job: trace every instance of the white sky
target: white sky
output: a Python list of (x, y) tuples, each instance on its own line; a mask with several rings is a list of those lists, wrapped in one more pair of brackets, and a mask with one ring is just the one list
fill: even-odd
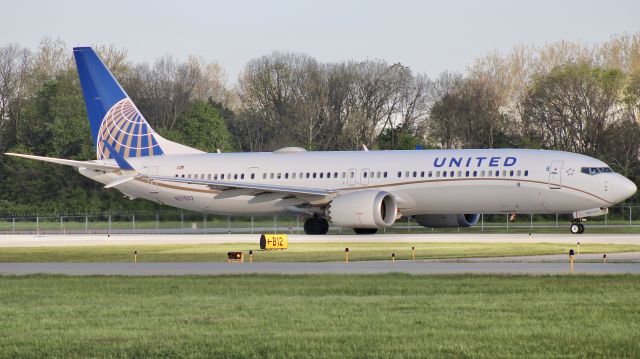
[(433, 77), (445, 70), (462, 71), (477, 58), (495, 50), (506, 53), (516, 44), (540, 45), (561, 40), (577, 41), (587, 44), (605, 41), (615, 34), (640, 32), (640, 0), (579, 1), (575, 0), (471, 1), (343, 0), (233, 0), (223, 1), (159, 0), (151, 1), (119, 0), (102, 1), (76, 0), (39, 1), (29, 0), (3, 0), (0, 4), (0, 46), (13, 42), (34, 49), (43, 36), (63, 39), (69, 46), (113, 44), (128, 49), (129, 60), (150, 62), (167, 53), (183, 59), (192, 54), (219, 61), (226, 70), (232, 84), (248, 60), (279, 50), (306, 53), (323, 62), (380, 58), (392, 63), (400, 62), (416, 71)]

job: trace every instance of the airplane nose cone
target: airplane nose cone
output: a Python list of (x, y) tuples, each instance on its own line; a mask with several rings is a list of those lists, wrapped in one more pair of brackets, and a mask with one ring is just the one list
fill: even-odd
[(635, 194), (637, 190), (636, 184), (632, 181), (622, 176), (616, 185), (615, 192), (619, 198), (618, 202), (621, 202)]

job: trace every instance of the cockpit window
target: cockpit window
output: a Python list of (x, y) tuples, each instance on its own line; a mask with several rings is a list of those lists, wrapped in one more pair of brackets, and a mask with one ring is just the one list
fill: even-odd
[(602, 173), (609, 173), (613, 172), (611, 168), (607, 167), (584, 167), (580, 169), (582, 173), (590, 175), (596, 175)]

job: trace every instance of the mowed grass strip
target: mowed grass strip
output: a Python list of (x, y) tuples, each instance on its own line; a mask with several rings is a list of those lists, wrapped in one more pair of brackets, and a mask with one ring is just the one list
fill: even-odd
[(640, 292), (640, 276), (553, 276), (549, 277), (491, 276), (415, 276), (390, 274), (370, 276), (282, 276), (270, 275), (195, 277), (68, 277), (58, 276), (0, 277), (0, 319), (0, 357), (223, 357), (227, 358), (376, 357), (640, 357), (640, 312), (636, 307)]
[[(263, 262), (274, 261), (308, 261), (312, 262), (344, 260), (345, 247), (350, 249), (349, 261), (390, 259), (393, 252), (399, 260), (412, 258), (411, 248), (415, 247), (416, 259), (460, 258), (554, 254), (568, 254), (569, 249), (578, 249), (575, 245), (552, 243), (292, 243), (287, 250), (262, 251), (257, 244), (237, 243), (239, 244), (201, 244), (137, 245), (85, 246), (69, 247), (22, 247), (0, 248), (0, 262), (132, 262), (134, 250), (138, 253), (137, 260), (141, 262), (183, 262), (226, 261), (228, 251), (243, 251), (246, 257), (249, 250), (253, 250), (254, 260)], [(580, 248), (580, 253), (606, 253), (640, 251), (640, 245), (614, 244), (583, 244)]]

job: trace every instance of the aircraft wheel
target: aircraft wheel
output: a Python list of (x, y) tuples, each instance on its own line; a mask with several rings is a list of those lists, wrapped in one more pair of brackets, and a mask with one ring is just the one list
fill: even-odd
[(373, 234), (377, 233), (378, 229), (376, 228), (353, 228), (353, 229), (355, 233), (360, 235)]
[[(572, 223), (570, 227), (570, 232), (573, 234), (578, 234), (583, 233), (580, 231), (581, 227), (581, 224), (579, 223)], [(585, 229), (583, 228), (582, 228), (583, 231)]]
[(323, 218), (319, 217), (311, 217), (306, 220), (304, 224), (304, 230), (306, 234), (311, 235), (322, 235), (328, 233), (329, 225), (327, 220)]
[(579, 228), (579, 232), (577, 233), (581, 234), (584, 233), (585, 228), (583, 224), (581, 223), (578, 224)]

